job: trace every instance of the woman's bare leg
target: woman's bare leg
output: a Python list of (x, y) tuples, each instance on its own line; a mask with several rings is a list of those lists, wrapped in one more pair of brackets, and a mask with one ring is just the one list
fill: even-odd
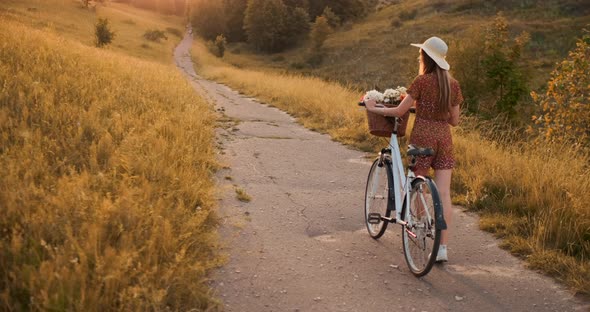
[(434, 179), (437, 186), (438, 190), (443, 206), (444, 218), (446, 222), (447, 226), (447, 230), (443, 230), (441, 234), (441, 245), (447, 245), (449, 238), (449, 231), (452, 220), (452, 208), (450, 188), (451, 184), (452, 169), (445, 170), (435, 170), (435, 177)]

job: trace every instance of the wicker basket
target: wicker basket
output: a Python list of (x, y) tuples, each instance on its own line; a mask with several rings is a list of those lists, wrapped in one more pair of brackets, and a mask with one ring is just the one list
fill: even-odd
[[(395, 128), (395, 121), (396, 117), (387, 117), (367, 111), (367, 117), (368, 122), (369, 130), (372, 135), (384, 137), (390, 137), (393, 132)], [(405, 136), (407, 126), (410, 112), (408, 111), (400, 118), (401, 120), (397, 130), (397, 136), (401, 137)], [(384, 106), (389, 107), (393, 107), (398, 105), (383, 104)]]

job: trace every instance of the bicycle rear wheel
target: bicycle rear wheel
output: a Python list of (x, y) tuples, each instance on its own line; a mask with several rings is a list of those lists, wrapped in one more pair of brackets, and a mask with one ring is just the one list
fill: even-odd
[(412, 273), (418, 277), (426, 275), (431, 269), (436, 259), (440, 243), (441, 230), (436, 226), (435, 217), (435, 206), (442, 207), (438, 193), (435, 184), (429, 179), (416, 178), (412, 183), (410, 198), (410, 203), (404, 203), (402, 210), (402, 217), (408, 224), (402, 227), (402, 232), (403, 248), (406, 261)]
[(378, 223), (369, 223), (369, 213), (378, 213), (382, 216), (389, 217), (391, 213), (389, 206), (391, 202), (390, 197), (394, 195), (389, 192), (389, 186), (392, 182), (391, 171), (391, 164), (385, 159), (379, 167), (379, 158), (373, 162), (373, 163), (369, 173), (366, 186), (365, 201), (365, 221), (368, 232), (372, 238), (377, 239), (381, 237), (386, 230), (388, 223), (382, 220)]

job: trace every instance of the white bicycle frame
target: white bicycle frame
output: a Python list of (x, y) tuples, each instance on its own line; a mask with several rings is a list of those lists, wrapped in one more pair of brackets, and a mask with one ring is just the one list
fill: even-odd
[[(409, 220), (405, 217), (401, 219), (402, 198), (405, 198), (407, 204), (410, 204), (410, 194), (409, 189), (412, 181), (415, 177), (414, 173), (410, 170), (408, 170), (408, 175), (405, 174), (398, 141), (397, 134), (393, 133), (390, 138), (391, 157), (393, 178), (394, 200), (395, 217), (396, 223), (402, 220)], [(406, 212), (410, 211), (406, 208)]]
[[(408, 168), (408, 175), (405, 174), (398, 139), (396, 133), (392, 133), (389, 144), (391, 151), (391, 167), (393, 179), (394, 203), (395, 219), (388, 219), (388, 221), (396, 223), (406, 227), (406, 230), (411, 236), (416, 237), (414, 233), (407, 229), (411, 228), (412, 224), (407, 224), (412, 221), (408, 217), (411, 209), (410, 192), (412, 181), (417, 178), (412, 170)], [(401, 213), (403, 203), (401, 198), (405, 198), (405, 202), (407, 206), (405, 210), (405, 214), (402, 219)], [(427, 209), (423, 209), (428, 220), (434, 220)], [(372, 183), (372, 194), (376, 193), (376, 183)], [(379, 171), (374, 176), (374, 182), (379, 178)], [(424, 206), (423, 207), (427, 206), (423, 196), (421, 200)], [(381, 161), (385, 155), (380, 153)], [(389, 198), (387, 200), (389, 203)]]

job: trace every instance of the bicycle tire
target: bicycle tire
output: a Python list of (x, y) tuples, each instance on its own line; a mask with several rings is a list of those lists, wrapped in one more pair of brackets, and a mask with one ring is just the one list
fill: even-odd
[[(376, 212), (385, 217), (390, 217), (391, 213), (391, 207), (393, 200), (393, 195), (390, 191), (393, 180), (390, 160), (384, 159), (381, 168), (379, 165), (379, 159), (376, 159), (372, 165), (368, 175), (365, 193), (365, 222), (369, 235), (374, 239), (379, 239), (385, 232), (387, 228), (388, 222), (381, 221), (379, 224), (371, 224), (368, 219), (369, 213), (374, 213)], [(374, 181), (378, 184), (374, 187), (379, 193), (374, 194), (371, 192)], [(374, 175), (378, 174), (381, 176), (375, 177)], [(379, 199), (379, 201), (375, 201), (375, 199)]]
[[(409, 224), (402, 227), (402, 236), (404, 256), (410, 270), (415, 277), (421, 277), (429, 273), (435, 262), (440, 243), (441, 235), (441, 229), (437, 220), (438, 215), (443, 213), (435, 207), (442, 207), (439, 195), (435, 185), (430, 178), (424, 178), (418, 177), (412, 183), (409, 206), (405, 201), (402, 208), (401, 218)], [(420, 210), (424, 205), (425, 202), (428, 214), (424, 214), (426, 210)], [(424, 218), (429, 214), (431, 218)]]

